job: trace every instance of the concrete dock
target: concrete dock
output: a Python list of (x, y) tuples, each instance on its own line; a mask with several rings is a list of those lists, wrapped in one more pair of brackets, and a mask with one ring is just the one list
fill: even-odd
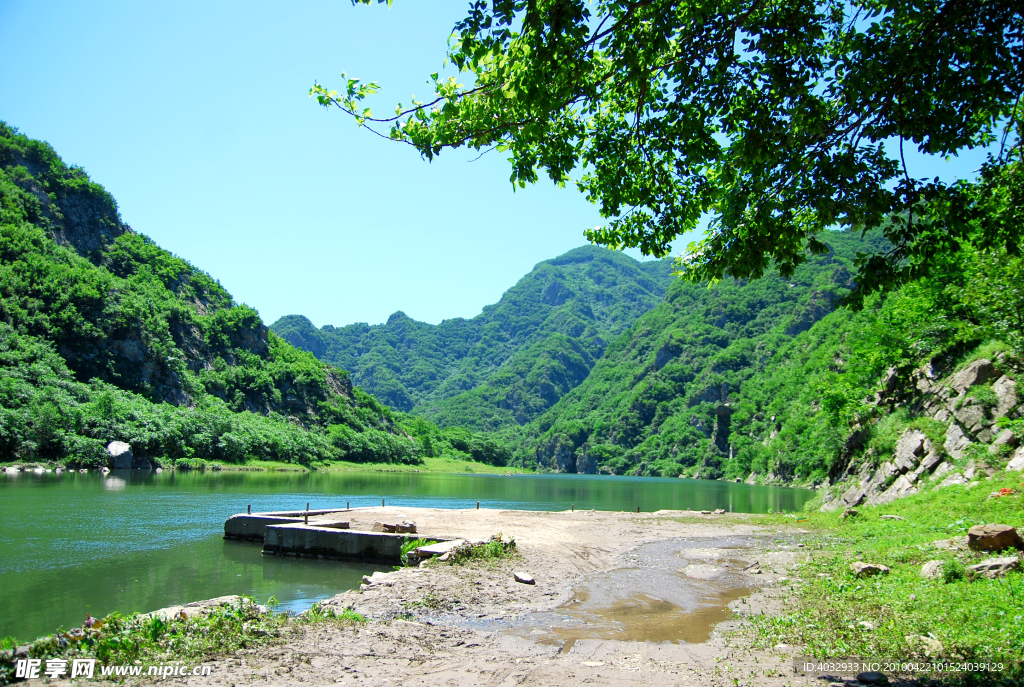
[(431, 536), (413, 531), (396, 533), (395, 529), (406, 529), (411, 523), (373, 523), (373, 528), (352, 529), (350, 525), (354, 509), (243, 513), (231, 516), (225, 522), (224, 538), (229, 539), (263, 542), (263, 555), (285, 555), (395, 563), (401, 562), (401, 548), (408, 541), (422, 538), (440, 542), (448, 541), (451, 537)]

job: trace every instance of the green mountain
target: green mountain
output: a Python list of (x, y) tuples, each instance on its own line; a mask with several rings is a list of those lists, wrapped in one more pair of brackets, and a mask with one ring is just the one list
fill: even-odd
[(609, 341), (630, 327), (637, 318), (660, 302), (671, 280), (671, 261), (639, 262), (617, 252), (586, 245), (540, 264), (474, 319), (453, 318), (435, 326), (413, 320), (400, 311), (392, 315), (384, 325), (357, 324), (316, 329), (304, 316), (292, 315), (281, 318), (270, 329), (294, 345), (313, 353), (317, 358), (350, 371), (355, 382), (395, 409), (410, 412), (444, 426), (458, 425), (486, 430), (522, 425), (537, 417), (584, 380), (604, 353)]
[(794, 338), (833, 311), (834, 305), (850, 287), (850, 270), (856, 251), (873, 251), (872, 242), (838, 231), (828, 239), (833, 250), (804, 263), (789, 280), (772, 275), (751, 282), (727, 279), (711, 287), (674, 280), (662, 303), (641, 317), (629, 331), (612, 343), (585, 381), (529, 426), (518, 457), (524, 463), (566, 471), (706, 476), (719, 476), (741, 446), (749, 419), (761, 412), (740, 401), (745, 383), (773, 364), (774, 356)]
[(427, 422), (398, 415), (352, 384), (347, 372), (323, 363), (269, 331), (253, 308), (235, 303), (218, 282), (123, 224), (114, 199), (79, 168), (67, 166), (47, 143), (31, 139), (0, 122), (0, 461), (58, 461), (74, 465), (107, 464), (106, 443), (116, 440), (129, 442), (136, 457), (157, 462), (194, 461), (210, 458), (238, 462), (254, 458), (307, 464), (336, 458), (414, 462), (429, 445), (428, 456), (460, 446), (458, 451), (496, 461), (505, 459), (500, 447), (465, 431), (445, 434)]
[[(830, 505), (883, 502), (917, 492), (929, 472), (956, 476), (964, 485), (977, 470), (1000, 470), (1024, 433), (1024, 412), (1015, 391), (1024, 351), (1024, 260), (1002, 249), (963, 248), (956, 254), (935, 256), (935, 274), (882, 296), (871, 296), (860, 311), (834, 307), (851, 288), (852, 260), (888, 248), (878, 236), (833, 231), (827, 236), (828, 254), (809, 257), (788, 280), (774, 274), (751, 282), (729, 279), (710, 286), (676, 281), (663, 301), (608, 347), (587, 378), (538, 419), (508, 436), (517, 448), (513, 463), (560, 471), (696, 477), (826, 485)], [(1024, 469), (1024, 448), (1017, 462)]]

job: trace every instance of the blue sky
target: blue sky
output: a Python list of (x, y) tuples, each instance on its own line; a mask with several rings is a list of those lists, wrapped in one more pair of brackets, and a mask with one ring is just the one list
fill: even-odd
[[(423, 162), (411, 148), (374, 138), (337, 112), (327, 112), (306, 95), (315, 79), (328, 86), (340, 85), (340, 72), (381, 83), (383, 91), (370, 105), (385, 113), (398, 101), (428, 94), (427, 74), (441, 67), (447, 35), (468, 6), (465, 0), (396, 0), (394, 6), (352, 7), (347, 0), (294, 3), (226, 2), (60, 2), (0, 0), (0, 58), (5, 66), (0, 85), (0, 118), (32, 137), (49, 141), (66, 162), (79, 165), (117, 197), (123, 217), (132, 227), (221, 280), (237, 300), (256, 307), (268, 323), (287, 313), (303, 313), (316, 324), (381, 323), (397, 309), (426, 322), (476, 315), (536, 264), (584, 243), (583, 228), (603, 223), (596, 209), (572, 188), (557, 189), (547, 181), (513, 192), (504, 156), (494, 152), (473, 163), (474, 151), (447, 151), (432, 163)], [(945, 166), (915, 157), (908, 162), (924, 175), (969, 176), (982, 157), (974, 154)]]

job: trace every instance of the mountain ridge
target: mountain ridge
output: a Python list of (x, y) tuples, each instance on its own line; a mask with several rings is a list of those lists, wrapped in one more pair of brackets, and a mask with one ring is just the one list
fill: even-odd
[[(622, 254), (591, 246), (581, 246), (555, 258), (541, 262), (502, 295), (497, 303), (485, 306), (475, 318), (449, 318), (436, 325), (419, 322), (397, 310), (383, 326), (360, 323), (337, 327), (328, 324), (318, 329), (302, 315), (284, 316), (270, 327), (291, 343), (351, 372), (355, 382), (397, 409), (423, 415), (443, 425), (458, 424), (490, 430), (526, 423), (580, 381), (601, 355), (609, 340), (626, 329), (641, 314), (659, 302), (671, 279), (671, 261), (640, 262)], [(482, 404), (476, 414), (470, 416), (452, 409), (468, 403)], [(517, 369), (516, 378), (527, 381), (516, 386), (508, 379), (508, 367)], [(458, 397), (476, 391), (472, 400)]]

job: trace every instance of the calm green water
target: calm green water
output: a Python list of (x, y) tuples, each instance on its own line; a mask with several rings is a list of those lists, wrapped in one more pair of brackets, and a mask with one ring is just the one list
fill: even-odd
[(151, 611), (164, 606), (229, 594), (250, 594), (263, 603), (273, 594), (286, 609), (303, 610), (313, 602), (358, 585), (362, 575), (381, 568), (362, 564), (262, 557), (259, 545), (222, 540), (224, 519), (251, 506), (254, 511), (334, 507), (379, 505), (383, 496), (391, 506), (458, 508), (482, 507), (537, 510), (588, 509), (608, 510), (715, 509), (743, 512), (796, 511), (814, 494), (806, 490), (693, 480), (572, 475), (528, 475), (508, 476), (413, 473), (161, 473), (127, 471), (106, 478), (96, 473), (0, 475), (0, 616), (0, 636), (12, 635), (23, 640), (81, 624), (87, 613), (100, 617), (111, 612)]

